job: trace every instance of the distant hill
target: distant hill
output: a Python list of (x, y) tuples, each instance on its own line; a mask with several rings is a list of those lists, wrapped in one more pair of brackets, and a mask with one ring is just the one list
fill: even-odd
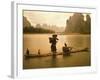
[(40, 27), (40, 24), (37, 24), (35, 27), (31, 25), (31, 24), (26, 17), (23, 16), (23, 33), (30, 33), (28, 34), (32, 33), (30, 34), (35, 33), (54, 33), (54, 31), (53, 30), (45, 29)]
[(89, 15), (87, 13), (86, 18), (86, 20), (84, 20), (84, 16), (80, 13), (74, 13), (74, 15), (72, 16), (70, 16), (69, 20), (66, 21), (65, 35), (66, 34), (74, 33), (85, 34), (90, 34), (91, 32), (91, 19)]
[(43, 24), (42, 23), (41, 28), (46, 29), (52, 30), (56, 32), (64, 32), (65, 28), (60, 26), (61, 27), (59, 27), (55, 25), (51, 25)]
[(23, 16), (23, 27), (30, 27), (31, 25), (31, 24), (27, 19), (27, 18)]

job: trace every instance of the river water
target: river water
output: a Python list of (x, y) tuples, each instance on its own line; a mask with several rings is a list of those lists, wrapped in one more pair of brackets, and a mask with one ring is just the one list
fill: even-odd
[[(69, 56), (65, 57), (61, 55), (57, 56), (55, 57), (57, 58), (53, 58), (52, 56), (47, 57), (35, 58), (33, 58), (27, 59), (23, 58), (23, 69), (28, 69), (43, 68), (48, 68), (63, 67), (70, 67), (85, 66), (90, 66), (91, 60), (90, 52), (77, 52), (79, 53), (71, 54), (71, 56)], [(25, 54), (27, 47), (29, 50), (31, 55), (32, 54), (37, 54), (39, 49), (40, 49), (40, 53), (43, 54), (51, 53), (50, 46), (51, 44), (49, 42), (49, 37), (52, 37), (52, 34), (24, 34), (23, 39), (23, 54)], [(67, 45), (73, 48), (73, 50), (77, 50), (85, 48), (90, 48), (90, 35), (58, 35), (58, 39), (59, 39), (57, 43), (57, 50), (58, 54), (60, 52), (62, 52), (62, 48), (64, 44), (65, 43), (69, 44)]]

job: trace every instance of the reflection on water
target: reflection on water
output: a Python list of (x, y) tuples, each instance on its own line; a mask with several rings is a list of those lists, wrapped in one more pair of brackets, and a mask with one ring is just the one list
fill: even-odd
[[(61, 55), (54, 57), (55, 56), (47, 57), (36, 58), (24, 59), (23, 62), (23, 68), (26, 69), (42, 68), (60, 67), (64, 67), (79, 66), (89, 66), (90, 64), (90, 52), (80, 52), (75, 54), (71, 54), (71, 56), (67, 57), (65, 57)], [(25, 34), (24, 37), (24, 44), (23, 42), (24, 51), (23, 51), (25, 55), (25, 52), (27, 48), (29, 49), (31, 54), (37, 54), (39, 48), (41, 53), (42, 54), (46, 54), (52, 51), (50, 51), (50, 46), (49, 39), (47, 39), (53, 35), (50, 34)], [(65, 42), (69, 45), (67, 46), (69, 46), (73, 47), (73, 51), (75, 49), (79, 49), (86, 48), (86, 47), (90, 48), (90, 36), (88, 35), (58, 35), (58, 38), (59, 40), (57, 44), (57, 52), (62, 52), (62, 47)]]

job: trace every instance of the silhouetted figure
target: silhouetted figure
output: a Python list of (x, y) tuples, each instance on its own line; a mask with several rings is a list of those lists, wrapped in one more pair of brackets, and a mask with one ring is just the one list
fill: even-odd
[(27, 55), (29, 55), (29, 49), (27, 47), (26, 54)]
[(56, 53), (57, 49), (56, 48), (56, 44), (58, 40), (57, 35), (51, 35), (53, 36), (49, 38), (49, 42), (51, 43), (51, 51), (54, 53), (52, 54)]
[(38, 55), (40, 55), (40, 49), (38, 49)]
[(63, 54), (66, 55), (70, 55), (70, 50), (71, 52), (72, 48), (67, 46), (67, 44), (65, 43), (62, 49), (63, 50)]

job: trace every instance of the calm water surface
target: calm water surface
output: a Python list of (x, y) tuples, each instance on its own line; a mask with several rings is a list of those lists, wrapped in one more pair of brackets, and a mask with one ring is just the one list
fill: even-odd
[[(67, 67), (82, 66), (90, 66), (90, 52), (79, 52), (75, 54), (71, 54), (71, 56), (65, 57), (61, 55), (57, 56), (55, 57), (57, 58), (53, 58), (52, 56), (47, 57), (35, 58), (33, 58), (27, 59), (23, 58), (23, 68), (26, 69), (42, 68), (46, 68), (61, 67)], [(46, 54), (51, 52), (50, 50), (50, 46), (51, 44), (49, 42), (49, 37), (53, 36), (50, 34), (24, 34), (23, 40), (24, 40), (23, 46), (24, 50), (23, 48), (23, 53), (25, 54), (27, 48), (29, 49), (31, 54), (37, 54), (38, 50), (39, 48), (41, 53), (42, 54)], [(65, 41), (68, 45), (69, 46), (73, 48), (73, 50), (85, 48), (87, 47), (90, 48), (90, 36), (88, 35), (58, 35), (59, 42), (58, 40), (57, 45), (57, 52), (62, 52), (62, 46), (64, 45)]]

